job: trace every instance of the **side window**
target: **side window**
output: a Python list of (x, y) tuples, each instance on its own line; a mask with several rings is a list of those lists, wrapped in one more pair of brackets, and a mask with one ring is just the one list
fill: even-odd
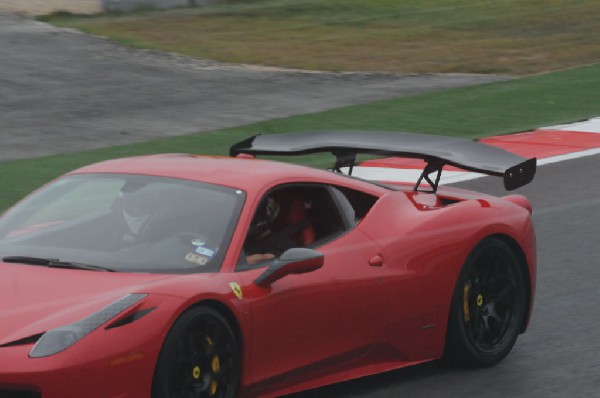
[(339, 208), (331, 194), (329, 186), (314, 184), (291, 184), (278, 187), (270, 191), (263, 197), (256, 210), (244, 244), (244, 252), (239, 262), (243, 264), (255, 264), (280, 256), (285, 250), (295, 247), (314, 247), (344, 232), (348, 227), (344, 217), (339, 213)]

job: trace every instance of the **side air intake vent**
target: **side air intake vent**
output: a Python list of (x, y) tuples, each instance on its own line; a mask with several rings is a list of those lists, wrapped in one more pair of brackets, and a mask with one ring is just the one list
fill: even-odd
[(0, 389), (0, 398), (42, 398), (42, 397), (41, 393), (32, 391), (16, 390), (8, 390)]

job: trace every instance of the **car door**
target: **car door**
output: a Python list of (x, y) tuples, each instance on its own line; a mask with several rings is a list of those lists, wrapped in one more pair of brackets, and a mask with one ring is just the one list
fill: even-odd
[(377, 293), (381, 271), (379, 259), (381, 252), (378, 246), (354, 227), (354, 222), (345, 215), (329, 186), (314, 184), (296, 184), (276, 188), (282, 192), (302, 192), (309, 213), (308, 217), (314, 229), (315, 241), (307, 246), (324, 254), (324, 265), (319, 269), (305, 274), (284, 276), (265, 289), (254, 285), (253, 281), (266, 270), (270, 262), (253, 266), (241, 266), (239, 274), (244, 286), (244, 298), (249, 300), (249, 311), (252, 321), (251, 341), (247, 343), (254, 382), (285, 376), (288, 381), (292, 378), (316, 377), (321, 371), (332, 372), (355, 366), (355, 361), (366, 358), (376, 342), (380, 340), (381, 328), (385, 298)]

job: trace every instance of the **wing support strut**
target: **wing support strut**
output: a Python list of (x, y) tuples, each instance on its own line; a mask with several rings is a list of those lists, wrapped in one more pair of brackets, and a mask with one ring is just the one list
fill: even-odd
[[(423, 179), (429, 184), (432, 190), (431, 193), (436, 193), (438, 188), (441, 177), (443, 166), (446, 164), (438, 159), (427, 159), (428, 162), (417, 181), (413, 189), (414, 191), (418, 191), (419, 185)], [(435, 181), (431, 181), (430, 174), (437, 173)]]
[(331, 153), (337, 158), (332, 169), (338, 173), (343, 173), (341, 170), (342, 167), (348, 167), (348, 175), (352, 175), (353, 169), (356, 163), (356, 152), (344, 150), (335, 150)]

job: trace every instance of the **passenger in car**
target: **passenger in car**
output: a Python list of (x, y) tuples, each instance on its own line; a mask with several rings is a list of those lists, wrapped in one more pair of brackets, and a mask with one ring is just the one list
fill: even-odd
[(247, 264), (253, 264), (275, 258), (287, 250), (294, 247), (304, 247), (314, 242), (314, 232), (306, 215), (306, 203), (298, 196), (284, 195), (280, 192), (274, 192), (263, 199), (252, 222), (244, 247)]

